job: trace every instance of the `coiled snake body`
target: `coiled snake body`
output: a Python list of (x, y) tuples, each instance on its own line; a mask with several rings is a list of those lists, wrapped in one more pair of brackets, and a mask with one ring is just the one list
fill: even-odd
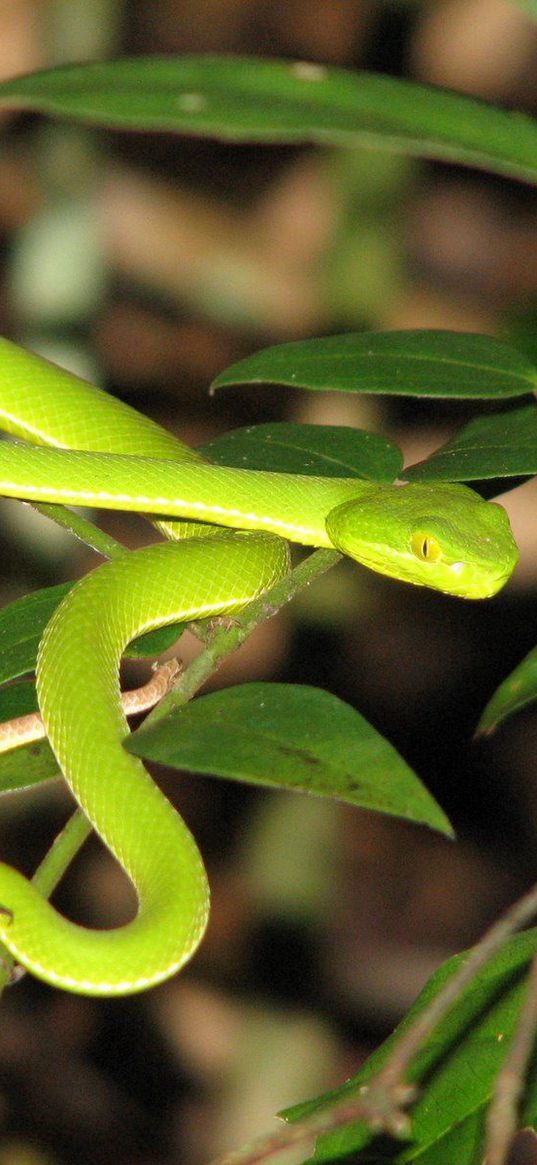
[(74, 587), (48, 624), (40, 647), (37, 674), (38, 697), (47, 734), (71, 789), (93, 826), (131, 878), (140, 901), (135, 919), (112, 931), (87, 930), (67, 920), (17, 871), (0, 863), (0, 939), (23, 966), (48, 982), (75, 991), (101, 996), (140, 991), (172, 975), (194, 952), (205, 929), (209, 898), (206, 876), (197, 847), (185, 824), (146, 773), (142, 763), (120, 747), (128, 729), (119, 699), (118, 667), (123, 648), (134, 636), (162, 624), (241, 610), (288, 571), (287, 540), (339, 549), (364, 565), (391, 576), (467, 598), (482, 598), (494, 594), (511, 574), (518, 556), (505, 511), (458, 484), (387, 486), (367, 482), (220, 468), (208, 465), (178, 439), (112, 397), (4, 340), (0, 340), (0, 428), (21, 440), (0, 442), (0, 496), (137, 511), (163, 517), (162, 528), (171, 539), (185, 532), (175, 517), (254, 533), (225, 532), (153, 545), (99, 567)]

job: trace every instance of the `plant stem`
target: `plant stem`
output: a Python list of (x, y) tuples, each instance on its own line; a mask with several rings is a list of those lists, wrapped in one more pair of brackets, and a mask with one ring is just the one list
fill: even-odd
[(375, 1086), (391, 1088), (400, 1084), (413, 1058), (425, 1038), (428, 1037), (464, 989), (488, 961), (514, 933), (528, 923), (537, 911), (537, 884), (519, 899), (489, 928), (478, 942), (471, 948), (462, 964), (411, 1026), (399, 1042), (383, 1068), (374, 1079)]
[(509, 1148), (517, 1129), (518, 1103), (523, 1090), (524, 1076), (534, 1044), (537, 1025), (537, 954), (532, 961), (526, 995), (507, 1057), (495, 1081), (492, 1101), (486, 1119), (486, 1143), (484, 1165), (504, 1165)]
[(50, 898), (70, 864), (92, 831), (92, 826), (81, 809), (76, 809), (60, 832), (35, 872), (32, 881), (43, 897)]
[(107, 559), (117, 559), (129, 553), (128, 549), (81, 515), (60, 504), (30, 502), (32, 508), (58, 525), (67, 530), (85, 544)]
[[(49, 898), (60, 881), (72, 861), (93, 829), (82, 811), (78, 808), (68, 820), (62, 831), (58, 835), (34, 874), (32, 881), (43, 897)], [(0, 995), (13, 977), (14, 960), (7, 948), (0, 946)]]
[(234, 617), (231, 623), (215, 620), (212, 624), (212, 632), (204, 649), (180, 677), (178, 682), (148, 716), (138, 732), (142, 734), (146, 726), (152, 726), (189, 701), (220, 665), (225, 657), (237, 649), (257, 627), (272, 617), (303, 588), (307, 586), (339, 561), (341, 557), (336, 551), (320, 549), (310, 555), (270, 590), (251, 603), (241, 615)]

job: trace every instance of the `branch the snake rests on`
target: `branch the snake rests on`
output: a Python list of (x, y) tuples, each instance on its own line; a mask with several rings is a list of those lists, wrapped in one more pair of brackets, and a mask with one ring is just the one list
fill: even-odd
[[(140, 761), (120, 746), (128, 730), (120, 701), (118, 670), (123, 647), (136, 635), (167, 623), (239, 611), (288, 572), (288, 540), (319, 547), (334, 547), (377, 572), (473, 600), (494, 595), (512, 574), (518, 556), (505, 511), (458, 484), (386, 486), (369, 482), (212, 467), (171, 434), (107, 394), (5, 340), (0, 340), (0, 427), (20, 441), (0, 441), (0, 496), (135, 511), (156, 517), (168, 538), (203, 532), (203, 526), (185, 527), (171, 518), (210, 523), (207, 536), (158, 543), (98, 567), (72, 589), (47, 626), (40, 646), (37, 670), (38, 699), (49, 740), (74, 795), (98, 833), (132, 880), (140, 902), (134, 920), (112, 931), (91, 931), (65, 920), (16, 869), (0, 864), (0, 939), (20, 964), (47, 982), (73, 991), (98, 995), (117, 995), (139, 991), (168, 978), (189, 959), (201, 940), (207, 920), (209, 894), (202, 860), (186, 825), (151, 780)], [(214, 525), (232, 529), (214, 534)]]

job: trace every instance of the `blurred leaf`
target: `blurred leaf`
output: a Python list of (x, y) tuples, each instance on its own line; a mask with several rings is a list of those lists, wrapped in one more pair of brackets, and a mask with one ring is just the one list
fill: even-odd
[(530, 16), (532, 20), (537, 21), (537, 0), (511, 0), (511, 3), (513, 3), (524, 11)]
[(479, 417), (469, 422), (449, 441), (424, 461), (404, 470), (404, 479), (420, 481), (439, 480), (462, 481), (515, 476), (531, 475), (537, 473), (537, 404), (535, 403), (504, 413)]
[(503, 720), (537, 699), (537, 648), (534, 648), (499, 686), (487, 704), (480, 719), (477, 729), (477, 735), (492, 733)]
[(289, 385), (298, 388), (396, 395), (459, 398), (498, 398), (526, 395), (537, 388), (537, 369), (528, 358), (502, 341), (484, 335), (432, 330), (349, 334), (281, 344), (261, 351), (233, 365), (219, 374), (213, 383), (213, 390), (227, 385), (269, 383)]
[(379, 435), (350, 427), (284, 423), (273, 423), (246, 427), (229, 432), (204, 445), (200, 451), (214, 463), (238, 468), (266, 470), (341, 478), (357, 477), (390, 483), (398, 476), (402, 468), (403, 458), (399, 448)]
[[(9, 604), (0, 611), (0, 685), (34, 670), (39, 643), (44, 630), (56, 608), (74, 584), (67, 583), (38, 590)], [(136, 640), (127, 648), (126, 655), (133, 658), (157, 655), (171, 646), (182, 632), (184, 625), (177, 624), (149, 632)]]
[[(357, 1120), (320, 1138), (312, 1163), (340, 1162), (352, 1153), (352, 1164), (380, 1165), (387, 1162), (416, 1162), (425, 1165), (478, 1165), (482, 1158), (482, 1142), (485, 1111), (490, 1099), (493, 1082), (505, 1057), (520, 1009), (528, 966), (537, 947), (537, 931), (533, 930), (511, 939), (487, 964), (457, 1001), (419, 1053), (409, 1074), (410, 1081), (422, 1081), (422, 1090), (412, 1110), (412, 1142), (404, 1144), (376, 1139), (367, 1127)], [(400, 1038), (466, 956), (462, 954), (448, 961), (433, 976), (395, 1033), (373, 1054), (355, 1077), (341, 1088), (286, 1111), (283, 1115), (291, 1122), (330, 1103), (352, 1097), (381, 1067)], [(535, 1057), (528, 1073), (522, 1124), (535, 1124), (537, 1117), (537, 1065)]]
[(151, 57), (69, 66), (6, 80), (0, 87), (0, 109), (30, 109), (54, 116), (118, 129), (159, 130), (248, 141), (342, 143), (356, 142), (465, 164), (532, 181), (537, 178), (537, 125), (521, 112), (502, 110), (460, 95), (369, 72), (355, 73), (312, 63), (209, 55), (159, 58)]
[(154, 725), (138, 731), (124, 743), (128, 750), (144, 758), (177, 768), (265, 786), (296, 790), (336, 798), (354, 805), (404, 817), (452, 836), (452, 829), (442, 810), (393, 747), (356, 711), (331, 694), (309, 686), (281, 684), (250, 683), (199, 698)]

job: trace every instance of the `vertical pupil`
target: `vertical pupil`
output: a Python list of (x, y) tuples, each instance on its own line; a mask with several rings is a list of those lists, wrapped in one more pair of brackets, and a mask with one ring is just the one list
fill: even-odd
[(422, 530), (415, 530), (412, 536), (410, 546), (411, 544), (412, 553), (423, 562), (434, 563), (438, 561), (442, 556), (441, 548), (434, 535), (430, 535)]

